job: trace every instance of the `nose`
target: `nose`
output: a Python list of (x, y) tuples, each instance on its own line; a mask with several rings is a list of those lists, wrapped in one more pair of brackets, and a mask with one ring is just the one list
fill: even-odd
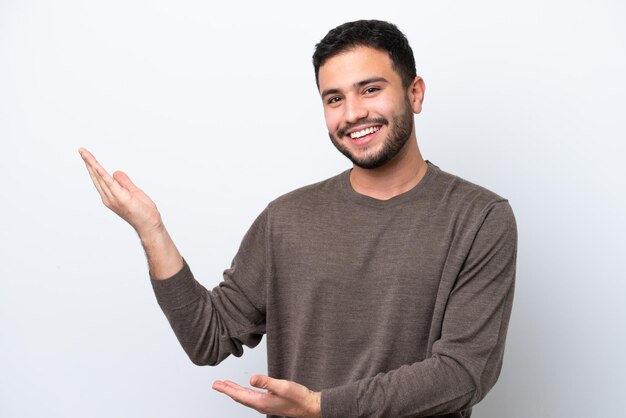
[(368, 111), (366, 107), (362, 101), (357, 98), (346, 98), (344, 104), (344, 117), (346, 123), (355, 123), (362, 119), (366, 118), (368, 115)]

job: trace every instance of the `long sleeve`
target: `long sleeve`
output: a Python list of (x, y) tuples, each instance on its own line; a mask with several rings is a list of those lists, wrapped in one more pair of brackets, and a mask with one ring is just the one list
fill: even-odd
[(487, 214), (482, 218), (456, 281), (448, 296), (440, 338), (433, 343), (431, 355), (423, 361), (403, 366), (391, 371), (322, 391), (322, 414), (323, 418), (376, 417), (411, 417), (441, 415), (467, 409), (482, 399), (495, 383), (500, 373), (507, 329), (511, 311), (514, 290), (517, 238), (515, 219), (507, 201), (501, 201), (490, 207)]
[(151, 280), (157, 300), (183, 348), (193, 363), (200, 365), (216, 365), (231, 354), (240, 357), (243, 353), (243, 345), (254, 347), (259, 344), (265, 331), (265, 290), (266, 277), (269, 267), (266, 230), (267, 215), (265, 211), (260, 214), (244, 237), (239, 250), (230, 268), (224, 272), (224, 280), (210, 292), (196, 281), (186, 261), (181, 270), (172, 277), (165, 280)]

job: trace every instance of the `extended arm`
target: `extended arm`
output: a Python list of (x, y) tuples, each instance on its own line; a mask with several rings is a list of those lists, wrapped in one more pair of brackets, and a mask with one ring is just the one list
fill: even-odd
[[(230, 354), (241, 355), (243, 343), (253, 348), (258, 344), (264, 331), (263, 295), (258, 293), (259, 283), (250, 283), (250, 288), (242, 289), (228, 276), (235, 274), (236, 260), (231, 269), (225, 273), (225, 279), (215, 291), (209, 292), (196, 281), (168, 233), (155, 204), (144, 192), (134, 185), (125, 173), (117, 171), (111, 177), (88, 150), (81, 148), (79, 152), (104, 205), (110, 209), (131, 225), (139, 235), (148, 260), (151, 281), (160, 305), (182, 345), (193, 362), (197, 364), (217, 364)], [(249, 237), (263, 240), (263, 220), (259, 219)], [(249, 268), (264, 268), (260, 266), (254, 266), (255, 262), (263, 263), (263, 256), (250, 254)], [(256, 276), (257, 280), (264, 281), (264, 276)]]
[[(131, 225), (139, 235), (147, 257), (153, 286), (162, 308), (183, 346), (195, 364), (216, 364), (230, 354), (242, 355), (242, 343), (252, 347), (258, 344), (264, 331), (263, 313), (237, 287), (229, 277), (235, 270), (236, 260), (231, 269), (225, 273), (225, 280), (216, 292), (209, 292), (196, 282), (164, 226), (155, 204), (144, 192), (135, 186), (125, 173), (117, 171), (111, 177), (88, 150), (81, 148), (79, 152), (104, 205), (110, 209)], [(294, 383), (257, 375), (250, 382), (257, 387), (268, 391), (261, 392), (243, 388), (229, 381), (217, 381), (214, 385), (215, 389), (227, 394), (238, 401), (262, 412), (279, 412), (300, 417), (319, 417), (320, 394)], [(263, 213), (248, 234), (248, 238), (263, 237)], [(186, 341), (201, 342), (190, 349)], [(258, 261), (262, 261), (262, 257), (253, 257)], [(221, 319), (227, 316), (231, 321)], [(246, 250), (245, 240), (242, 250)], [(187, 325), (190, 318), (192, 326)]]

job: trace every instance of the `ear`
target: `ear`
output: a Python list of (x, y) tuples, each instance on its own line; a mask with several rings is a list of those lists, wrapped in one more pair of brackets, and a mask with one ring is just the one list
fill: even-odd
[(424, 98), (425, 90), (425, 84), (423, 80), (420, 76), (416, 76), (412, 82), (408, 89), (408, 97), (412, 107), (414, 113), (417, 114), (421, 112), (422, 108), (422, 103)]

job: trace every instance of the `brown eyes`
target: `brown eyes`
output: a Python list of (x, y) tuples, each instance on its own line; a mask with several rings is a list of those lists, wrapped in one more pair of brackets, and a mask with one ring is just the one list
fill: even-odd
[[(381, 90), (379, 87), (369, 87), (365, 89), (362, 92), (363, 95), (367, 95), (375, 93)], [(334, 96), (329, 99), (328, 99), (327, 103), (330, 105), (335, 104), (342, 100), (342, 96)]]

